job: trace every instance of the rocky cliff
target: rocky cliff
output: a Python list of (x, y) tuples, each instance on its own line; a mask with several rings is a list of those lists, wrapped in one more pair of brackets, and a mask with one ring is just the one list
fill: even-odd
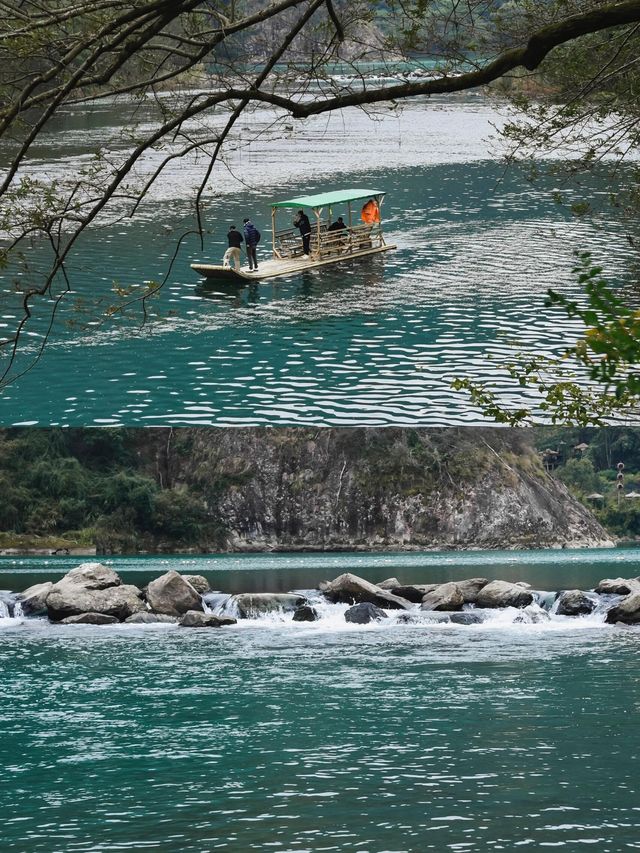
[(186, 488), (202, 496), (208, 515), (216, 521), (217, 541), (199, 545), (227, 550), (302, 550), (590, 547), (611, 545), (610, 536), (564, 486), (544, 471), (534, 450), (531, 431), (498, 429), (194, 429), (153, 431), (153, 441), (139, 451), (154, 458), (155, 471), (165, 487)]

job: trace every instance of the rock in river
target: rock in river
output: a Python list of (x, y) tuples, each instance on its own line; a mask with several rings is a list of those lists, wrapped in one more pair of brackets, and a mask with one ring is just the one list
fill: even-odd
[(194, 628), (217, 628), (229, 625), (236, 624), (237, 620), (230, 617), (221, 617), (197, 611), (189, 611), (180, 618), (178, 623), (181, 627)]
[(28, 616), (34, 616), (45, 615), (47, 611), (46, 604), (46, 600), (54, 584), (50, 581), (45, 583), (37, 584), (30, 587), (21, 594), (18, 599), (21, 604), (23, 613)]
[(306, 604), (306, 598), (301, 595), (290, 593), (243, 593), (232, 597), (231, 601), (235, 604), (239, 618), (257, 618), (267, 613), (295, 611), (299, 606)]
[(461, 610), (464, 603), (464, 598), (460, 589), (456, 583), (450, 582), (438, 586), (431, 592), (425, 595), (422, 601), (421, 610), (436, 611), (456, 611)]
[(487, 586), (489, 582), (487, 578), (473, 578), (455, 582), (463, 595), (465, 604), (476, 604), (480, 590)]
[(616, 579), (605, 579), (601, 580), (595, 589), (595, 592), (601, 594), (611, 594), (628, 595), (633, 592), (640, 592), (640, 581), (637, 579), (624, 579), (620, 577)]
[(133, 585), (123, 585), (118, 575), (110, 569), (99, 564), (85, 564), (72, 570), (51, 588), (46, 598), (46, 607), (49, 618), (56, 623), (68, 617), (89, 613), (98, 613), (112, 616), (121, 622), (134, 613), (146, 610), (141, 591)]
[(612, 624), (619, 622), (631, 625), (640, 624), (640, 592), (633, 592), (620, 601), (616, 606), (609, 610), (606, 616), (606, 622)]
[(358, 624), (367, 624), (373, 621), (379, 621), (384, 618), (388, 618), (387, 614), (380, 608), (369, 602), (364, 602), (351, 607), (345, 612), (344, 617), (346, 622)]
[(61, 581), (77, 584), (87, 590), (101, 590), (121, 585), (122, 583), (121, 579), (115, 571), (109, 567), (99, 563), (84, 563), (69, 571)]
[(440, 585), (436, 584), (421, 585), (418, 584), (414, 585), (397, 586), (388, 588), (394, 595), (407, 600), (413, 603), (421, 603), (423, 600), (425, 595), (436, 589)]
[(205, 595), (211, 591), (211, 588), (209, 583), (203, 575), (197, 575), (186, 574), (181, 576), (201, 595)]
[(319, 616), (315, 608), (308, 604), (304, 604), (298, 607), (297, 607), (293, 614), (292, 620), (298, 622), (313, 622), (318, 620)]
[(353, 604), (363, 602), (371, 603), (377, 606), (392, 609), (411, 609), (411, 603), (405, 599), (397, 596), (351, 573), (344, 573), (330, 583), (324, 585), (322, 591), (327, 599), (336, 603), (340, 602)]
[(595, 608), (595, 602), (584, 592), (575, 588), (574, 590), (566, 590), (561, 593), (557, 600), (556, 612), (558, 615), (573, 616), (588, 614), (592, 612)]
[(67, 617), (61, 620), (60, 624), (80, 624), (103, 625), (113, 624), (118, 622), (118, 618), (103, 613), (95, 612), (88, 612), (77, 615)]
[(479, 591), (477, 599), (477, 607), (482, 608), (525, 607), (533, 602), (533, 594), (522, 587), (512, 583), (497, 580), (491, 582), (485, 586)]
[(173, 623), (177, 621), (176, 617), (167, 615), (147, 612), (140, 612), (134, 614), (126, 619), (124, 623), (135, 624), (171, 623)]
[(203, 607), (201, 597), (194, 587), (182, 576), (177, 572), (172, 570), (150, 582), (147, 588), (146, 597), (151, 608), (154, 612), (178, 617), (191, 610), (202, 611)]

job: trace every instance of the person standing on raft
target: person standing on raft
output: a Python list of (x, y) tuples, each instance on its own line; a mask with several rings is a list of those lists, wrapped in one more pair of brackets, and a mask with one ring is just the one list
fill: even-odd
[(249, 266), (249, 271), (258, 270), (258, 266), (256, 248), (261, 238), (260, 233), (249, 219), (245, 218), (243, 221), (244, 229), (244, 236)]
[(227, 235), (228, 243), (228, 248), (223, 257), (223, 267), (230, 268), (232, 260), (235, 269), (240, 271), (241, 265), (241, 253), (240, 249), (243, 241), (243, 235), (237, 230), (235, 225), (231, 225)]
[(301, 210), (299, 210), (297, 216), (293, 222), (294, 227), (298, 228), (302, 239), (303, 251), (304, 256), (309, 257), (310, 253), (311, 225), (308, 216)]
[(361, 212), (361, 219), (366, 224), (371, 225), (381, 222), (379, 206), (376, 200), (370, 198), (364, 205)]

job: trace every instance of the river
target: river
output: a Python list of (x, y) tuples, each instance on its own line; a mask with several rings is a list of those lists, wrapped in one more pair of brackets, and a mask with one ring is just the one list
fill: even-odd
[[(579, 296), (573, 272), (574, 250), (591, 250), (613, 278), (621, 277), (632, 252), (622, 224), (608, 210), (609, 184), (597, 175), (571, 187), (548, 175), (532, 183), (528, 163), (504, 168), (497, 143), (489, 139), (504, 122), (504, 112), (480, 95), (413, 101), (400, 114), (381, 110), (373, 121), (357, 110), (273, 127), (274, 114), (260, 109), (238, 135), (206, 194), (206, 244), (203, 251), (193, 236), (186, 239), (160, 296), (148, 305), (152, 321), (142, 328), (139, 306), (105, 321), (104, 311), (118, 302), (112, 286), (125, 290), (163, 279), (178, 237), (194, 225), (191, 197), (204, 169), (202, 157), (176, 160), (133, 220), (119, 207), (81, 240), (68, 266), (73, 293), (64, 300), (41, 362), (5, 390), (0, 400), (0, 423), (30, 425), (419, 425), (476, 424), (484, 420), (465, 393), (451, 391), (454, 377), (492, 381), (506, 402), (521, 400), (521, 392), (503, 364), (515, 352), (556, 355), (580, 332), (580, 326), (543, 305), (547, 287)], [(385, 190), (384, 216), (388, 238), (398, 249), (384, 255), (224, 293), (202, 284), (188, 266), (194, 259), (220, 261), (229, 224), (251, 215), (263, 234), (262, 257), (268, 253), (271, 200), (352, 185)], [(122, 105), (105, 104), (66, 113), (54, 121), (29, 165), (33, 175), (50, 182), (85, 163), (90, 152), (103, 146), (116, 156), (126, 143), (128, 112)], [(13, 281), (31, 282), (29, 274), (9, 268), (0, 280), (0, 331), (10, 329), (20, 315)], [(43, 305), (30, 323), (15, 369), (29, 365), (49, 321)], [(574, 217), (568, 203), (588, 199), (596, 213), (590, 217)], [(34, 269), (46, 269), (45, 248), (34, 246), (28, 258)], [(153, 151), (138, 170), (147, 176), (165, 154)], [(152, 121), (151, 106), (136, 106), (143, 119)], [(537, 396), (531, 391), (524, 396), (533, 405)]]
[[(518, 624), (505, 614), (483, 625), (410, 625), (391, 618), (376, 625), (354, 626), (329, 616), (312, 625), (279, 618), (248, 620), (221, 630), (190, 631), (173, 626), (53, 627), (40, 620), (0, 619), (2, 848), (23, 853), (81, 850), (275, 850), (456, 851), (592, 847), (602, 852), (638, 849), (638, 784), (635, 762), (640, 681), (637, 675), (639, 630), (606, 626), (598, 617), (556, 618), (541, 624)], [(542, 588), (589, 587), (602, 577), (640, 574), (640, 550), (355, 555), (351, 554), (108, 558), (126, 580), (140, 583), (171, 568), (206, 574), (224, 591), (285, 589), (351, 570), (378, 580), (391, 574), (417, 582), (478, 575), (523, 578)], [(0, 563), (1, 585), (17, 590), (45, 576), (55, 579), (78, 560), (4, 557)]]

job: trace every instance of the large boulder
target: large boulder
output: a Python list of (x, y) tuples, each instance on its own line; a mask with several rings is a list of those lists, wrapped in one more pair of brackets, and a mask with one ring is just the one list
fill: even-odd
[(89, 613), (98, 613), (114, 617), (121, 622), (136, 612), (146, 611), (146, 607), (142, 599), (142, 593), (136, 586), (123, 584), (105, 589), (87, 589), (75, 582), (68, 582), (64, 579), (54, 585), (47, 596), (46, 603), (47, 612), (50, 620), (57, 622), (72, 616)]
[(465, 603), (470, 604), (476, 604), (480, 590), (487, 586), (489, 582), (487, 578), (472, 578), (455, 582), (462, 593)]
[(45, 615), (47, 611), (46, 606), (46, 600), (53, 586), (53, 582), (46, 582), (39, 584), (33, 585), (20, 594), (18, 598), (24, 615), (31, 616), (36, 616)]
[(610, 624), (614, 624), (618, 622), (631, 625), (640, 624), (640, 592), (634, 592), (624, 598), (615, 606), (608, 611), (606, 617), (605, 621)]
[(203, 575), (197, 575), (186, 574), (181, 576), (201, 595), (204, 595), (210, 592), (211, 588), (209, 583)]
[(584, 592), (578, 589), (562, 591), (558, 597), (555, 611), (557, 615), (574, 616), (588, 614), (592, 612), (595, 608), (595, 602)]
[(434, 611), (456, 611), (461, 610), (464, 603), (464, 598), (457, 584), (453, 582), (449, 582), (438, 586), (431, 592), (425, 595), (422, 601), (421, 610)]
[(323, 587), (322, 592), (328, 600), (337, 603), (346, 603), (353, 604), (365, 602), (389, 609), (411, 609), (411, 603), (405, 599), (395, 595), (390, 592), (359, 577), (350, 573), (345, 573)]
[(504, 581), (497, 580), (489, 583), (480, 589), (477, 596), (476, 607), (482, 608), (525, 607), (532, 603), (534, 598), (533, 594), (526, 589), (518, 585)]
[(236, 624), (237, 620), (233, 618), (217, 616), (199, 611), (188, 611), (178, 620), (178, 624), (182, 627), (191, 628), (218, 628), (229, 625)]
[(239, 618), (258, 618), (269, 613), (286, 613), (294, 611), (299, 607), (307, 602), (306, 598), (302, 595), (291, 593), (244, 593), (233, 596), (228, 606), (235, 605)]
[(167, 615), (147, 612), (138, 612), (125, 619), (125, 623), (132, 624), (142, 624), (165, 623), (174, 623), (177, 621), (176, 617)]
[(604, 579), (599, 582), (594, 591), (599, 594), (609, 594), (628, 595), (633, 592), (640, 592), (640, 581), (637, 579), (625, 579), (620, 577), (615, 579)]
[(89, 612), (67, 617), (61, 620), (59, 624), (80, 624), (103, 625), (117, 624), (118, 620), (116, 617), (103, 613), (95, 612)]
[(308, 604), (304, 604), (297, 607), (292, 616), (292, 620), (298, 622), (313, 622), (318, 620), (319, 616), (315, 608)]
[(384, 618), (388, 618), (387, 614), (382, 609), (371, 603), (364, 602), (351, 607), (345, 612), (344, 617), (346, 622), (357, 624), (367, 624), (373, 621), (379, 621)]
[(201, 596), (191, 584), (177, 572), (172, 570), (150, 582), (146, 591), (146, 598), (153, 612), (177, 617), (181, 616), (191, 610), (202, 611), (203, 607)]
[(59, 583), (65, 582), (79, 585), (85, 589), (90, 590), (101, 590), (121, 585), (122, 581), (118, 574), (111, 568), (102, 564), (89, 562), (84, 563), (69, 571)]

